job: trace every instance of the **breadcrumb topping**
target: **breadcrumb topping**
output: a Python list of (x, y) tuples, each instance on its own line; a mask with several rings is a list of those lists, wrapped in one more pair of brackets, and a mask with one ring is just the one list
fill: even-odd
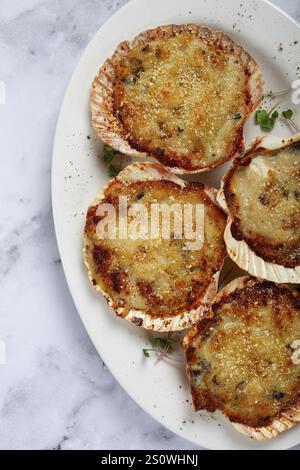
[(167, 159), (170, 163), (173, 159), (182, 165), (192, 168), (204, 167), (212, 164), (230, 152), (236, 143), (237, 130), (243, 125), (248, 103), (247, 86), (249, 75), (240, 58), (209, 45), (201, 38), (186, 33), (173, 37), (152, 41), (145, 47), (140, 46), (133, 48), (117, 67), (117, 76), (115, 90), (115, 109), (128, 133), (126, 137), (137, 149), (150, 151), (154, 156)]

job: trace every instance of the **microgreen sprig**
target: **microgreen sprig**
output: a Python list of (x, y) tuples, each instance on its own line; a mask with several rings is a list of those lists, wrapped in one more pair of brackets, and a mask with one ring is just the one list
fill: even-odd
[(271, 97), (269, 98), (284, 96), (290, 93), (291, 92), (291, 88), (287, 88), (277, 92), (270, 91), (264, 94), (263, 96), (264, 98)]
[(298, 132), (296, 133), (300, 132), (300, 129), (294, 121), (293, 119), (294, 113), (292, 109), (288, 109), (288, 110), (282, 112), (282, 119), (291, 127), (293, 131)]
[(290, 109), (287, 110), (282, 112), (283, 117), (286, 119), (290, 119), (292, 118), (294, 113), (292, 113), (294, 112)]
[[(112, 178), (117, 176), (120, 172), (122, 169), (122, 157), (120, 153), (118, 152), (112, 147), (110, 145), (104, 144), (103, 153), (103, 159), (106, 164), (108, 164), (108, 176)], [(120, 157), (120, 162), (116, 163), (112, 161), (118, 156)]]
[(279, 103), (278, 103), (269, 111), (268, 111), (264, 109), (260, 109), (256, 111), (256, 124), (260, 125), (261, 129), (264, 131), (269, 131), (273, 130), (276, 121), (279, 116), (277, 109), (279, 105)]
[(174, 336), (175, 335), (171, 333), (167, 333), (169, 334), (164, 338), (160, 337), (156, 337), (151, 340), (151, 348), (144, 348), (143, 353), (146, 358), (149, 358), (152, 352), (156, 354), (156, 360), (155, 365), (159, 362), (164, 359), (177, 363), (182, 363), (182, 360), (172, 357), (171, 355), (174, 351), (174, 345), (178, 342), (178, 338)]

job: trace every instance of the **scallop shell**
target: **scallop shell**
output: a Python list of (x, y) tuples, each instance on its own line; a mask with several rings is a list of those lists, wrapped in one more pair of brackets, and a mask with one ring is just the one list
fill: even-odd
[[(198, 308), (191, 310), (179, 315), (161, 318), (153, 318), (148, 314), (142, 311), (132, 309), (123, 317), (124, 309), (120, 307), (114, 309), (117, 315), (133, 323), (138, 324), (140, 319), (143, 320), (143, 328), (159, 332), (179, 331), (188, 328), (206, 315), (210, 308), (211, 303), (217, 292), (219, 277), (222, 267), (220, 265), (220, 270), (214, 274), (202, 299), (202, 303)], [(171, 181), (181, 187), (185, 187), (188, 183), (168, 171), (161, 165), (149, 163), (135, 163), (126, 167), (115, 179), (124, 183), (129, 184), (140, 181), (153, 180), (166, 180)], [(85, 264), (88, 270), (88, 276), (94, 288), (103, 294), (107, 301), (109, 306), (113, 309), (113, 301), (103, 289), (97, 284), (96, 287), (93, 282), (93, 274), (88, 263), (87, 246), (88, 239), (85, 233), (84, 240), (83, 256)], [(208, 186), (204, 186), (204, 190), (215, 205), (217, 190)], [(104, 197), (105, 189), (110, 185), (112, 181), (110, 181), (95, 200), (93, 205), (99, 204)]]
[(232, 423), (235, 429), (242, 434), (246, 436), (259, 441), (263, 441), (272, 439), (278, 437), (282, 433), (290, 429), (295, 425), (300, 422), (300, 404), (292, 408), (284, 413), (269, 426), (260, 428), (251, 428), (251, 427), (236, 423)]
[[(236, 430), (237, 431), (247, 437), (260, 441), (269, 440), (277, 437), (282, 433), (290, 429), (295, 425), (300, 422), (300, 403), (281, 413), (281, 414), (271, 425), (259, 428), (255, 428), (238, 423), (231, 423)], [(223, 297), (227, 297), (235, 291), (245, 288), (247, 286), (254, 286), (257, 281), (255, 278), (251, 278), (246, 276), (238, 278), (231, 282), (220, 291), (218, 293), (212, 303), (219, 303)], [(185, 351), (192, 345), (194, 338), (198, 333), (197, 327), (195, 325), (187, 334), (184, 338), (183, 343)], [(189, 370), (187, 366), (187, 374), (190, 379)]]
[[(90, 107), (92, 118), (92, 124), (99, 137), (106, 143), (125, 155), (133, 157), (156, 157), (145, 152), (141, 152), (133, 148), (126, 138), (122, 124), (115, 114), (114, 107), (114, 82), (116, 74), (116, 66), (122, 58), (126, 56), (131, 49), (138, 46), (144, 46), (151, 41), (158, 39), (166, 39), (175, 36), (184, 32), (189, 32), (202, 38), (213, 45), (217, 44), (222, 46), (223, 49), (239, 57), (249, 72), (248, 91), (249, 100), (248, 111), (245, 118), (245, 122), (252, 112), (262, 100), (264, 79), (258, 65), (255, 61), (241, 46), (237, 44), (229, 37), (225, 33), (214, 31), (205, 26), (193, 24), (187, 24), (185, 25), (167, 25), (143, 32), (131, 41), (125, 41), (119, 44), (115, 52), (111, 58), (107, 59), (94, 80), (92, 86), (92, 92), (90, 100)], [(196, 173), (208, 171), (224, 163), (228, 160), (238, 155), (230, 155), (207, 167), (191, 171), (186, 170), (179, 167), (167, 167), (171, 172), (179, 174), (191, 173)]]
[[(300, 266), (293, 268), (288, 268), (275, 263), (267, 262), (253, 251), (244, 240), (239, 241), (232, 236), (231, 227), (233, 221), (228, 208), (224, 192), (224, 183), (229, 172), (224, 177), (219, 191), (217, 195), (217, 201), (224, 211), (229, 214), (225, 231), (224, 238), (227, 250), (230, 257), (239, 267), (253, 276), (278, 283), (289, 283), (300, 284)], [(300, 141), (300, 132), (289, 139), (284, 139), (273, 136), (269, 136), (257, 139), (251, 148), (247, 153), (260, 149), (272, 151), (282, 149)]]

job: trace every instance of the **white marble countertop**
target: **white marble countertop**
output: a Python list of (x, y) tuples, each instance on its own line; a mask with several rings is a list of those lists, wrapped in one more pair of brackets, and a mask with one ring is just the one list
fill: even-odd
[[(196, 449), (193, 445), (176, 436), (157, 423), (137, 406), (118, 385), (97, 354), (82, 325), (70, 296), (59, 259), (53, 226), (50, 195), (50, 178), (52, 145), (57, 117), (66, 87), (73, 70), (84, 48), (94, 34), (110, 15), (128, 0), (34, 0), (0, 0), (0, 102), (2, 80), (6, 85), (6, 104), (0, 104), (1, 177), (0, 266), (1, 301), (0, 306), (0, 362), (4, 362), (3, 344), (6, 350), (6, 364), (0, 365), (0, 449)], [(276, 4), (300, 21), (300, 0), (275, 0)]]

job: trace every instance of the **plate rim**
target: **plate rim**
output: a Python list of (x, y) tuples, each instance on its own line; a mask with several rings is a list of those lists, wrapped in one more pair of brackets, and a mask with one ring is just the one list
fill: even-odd
[[(97, 41), (98, 36), (102, 30), (113, 18), (116, 19), (117, 15), (121, 17), (125, 10), (129, 9), (134, 4), (144, 0), (130, 0), (110, 16), (100, 27), (94, 34), (83, 50), (72, 73), (65, 90), (61, 103), (55, 128), (52, 150), (51, 169), (51, 205), (54, 228), (57, 245), (62, 264), (64, 274), (69, 291), (80, 319), (84, 327), (89, 338), (98, 354), (104, 361), (107, 364), (105, 351), (101, 351), (96, 345), (94, 338), (95, 335), (91, 332), (84, 315), (81, 314), (79, 304), (79, 298), (72, 285), (71, 278), (68, 274), (68, 270), (65, 259), (62, 238), (59, 228), (57, 204), (58, 202), (55, 195), (56, 191), (56, 181), (55, 172), (57, 156), (59, 127), (63, 118), (64, 110), (73, 81), (77, 74), (86, 55), (88, 55), (90, 49), (92, 50)], [(206, 450), (220, 450), (218, 446), (214, 447), (208, 447), (196, 440), (185, 436), (176, 429), (164, 422), (157, 416), (143, 405), (141, 400), (136, 398), (131, 392), (130, 389), (120, 376), (108, 366), (108, 368), (113, 377), (130, 398), (147, 414), (153, 419), (179, 437), (193, 444)], [(263, 3), (276, 10), (294, 24), (300, 30), (300, 24), (293, 18), (279, 7), (268, 0), (258, 0)], [(292, 448), (289, 446), (278, 446), (279, 449), (286, 450)], [(240, 450), (246, 450), (246, 446), (241, 445), (237, 448)], [(300, 445), (300, 435), (299, 441), (291, 446)], [(238, 450), (233, 448), (230, 449), (228, 445), (227, 450)], [(259, 450), (265, 450), (262, 446)]]

